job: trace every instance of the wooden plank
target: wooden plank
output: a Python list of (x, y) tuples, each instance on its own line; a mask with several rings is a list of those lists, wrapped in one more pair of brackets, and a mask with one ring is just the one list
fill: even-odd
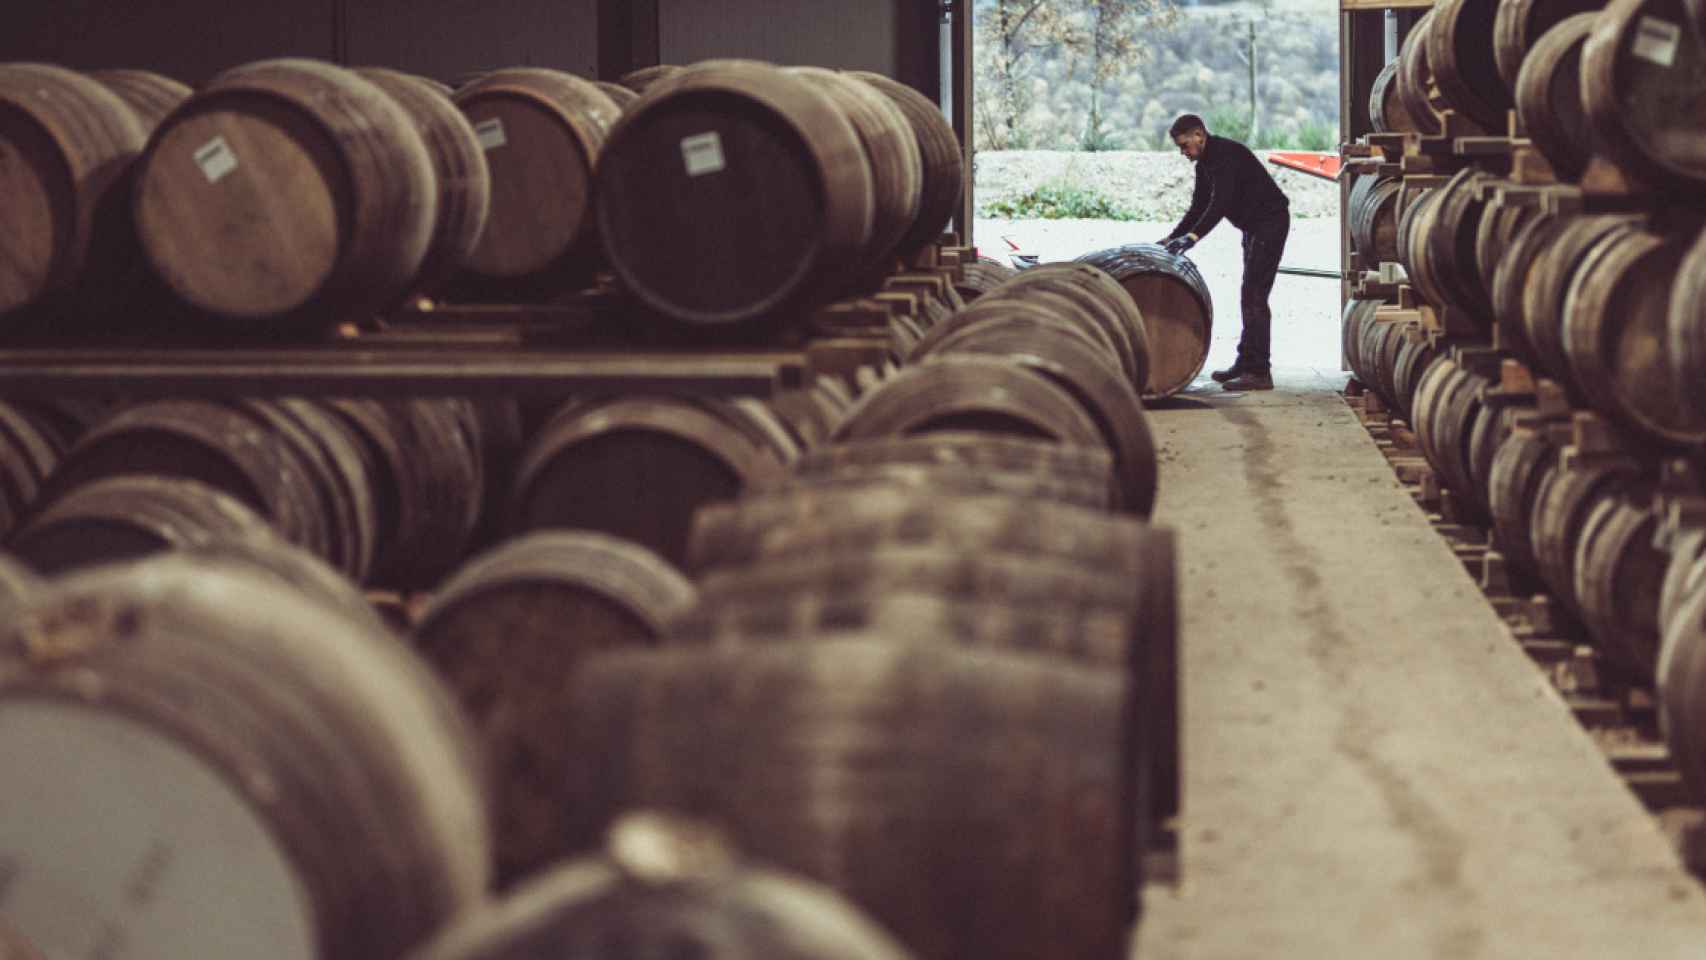
[(721, 396), (770, 395), (776, 388), (796, 386), (803, 380), (804, 365), (800, 353), (596, 353), (549, 350), (485, 350), (457, 354), (440, 349), (357, 350), (332, 347), (317, 349), (126, 350), (52, 349), (0, 351), (0, 395), (37, 392), (122, 394), (135, 396), (208, 395), (546, 395), (600, 392), (626, 393), (679, 392)]

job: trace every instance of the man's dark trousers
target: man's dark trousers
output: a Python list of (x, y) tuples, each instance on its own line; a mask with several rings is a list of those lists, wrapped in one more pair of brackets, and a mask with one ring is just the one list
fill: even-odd
[(1269, 374), (1271, 367), (1271, 312), (1268, 302), (1289, 232), (1290, 216), (1283, 215), (1251, 227), (1243, 233), (1244, 270), (1241, 291), (1242, 332), (1238, 348), (1237, 366), (1244, 371)]

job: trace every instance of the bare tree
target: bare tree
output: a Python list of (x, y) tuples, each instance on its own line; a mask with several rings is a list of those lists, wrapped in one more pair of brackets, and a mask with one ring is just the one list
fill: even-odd
[(982, 0), (975, 9), (979, 39), (977, 50), (980, 72), (988, 82), (983, 87), (984, 95), (978, 98), (978, 125), (986, 146), (995, 149), (1015, 149), (1030, 146), (1030, 135), (1025, 119), (1034, 102), (1030, 84), (1034, 74), (1034, 54), (1039, 48), (1061, 43), (1069, 37), (1071, 28), (1064, 14), (1061, 0)]
[(1172, 28), (1178, 12), (1170, 0), (1076, 0), (1078, 28), (1064, 33), (1062, 40), (1071, 47), (1075, 57), (1087, 65), (1090, 93), (1089, 113), (1080, 145), (1087, 150), (1111, 149), (1114, 145), (1105, 125), (1101, 98), (1106, 87), (1145, 59), (1151, 50), (1147, 39), (1154, 33)]

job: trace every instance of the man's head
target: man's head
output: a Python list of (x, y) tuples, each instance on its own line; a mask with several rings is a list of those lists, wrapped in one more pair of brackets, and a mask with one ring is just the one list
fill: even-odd
[(1185, 114), (1176, 119), (1169, 130), (1170, 137), (1183, 155), (1194, 162), (1200, 160), (1207, 141), (1208, 133), (1201, 117), (1194, 114)]

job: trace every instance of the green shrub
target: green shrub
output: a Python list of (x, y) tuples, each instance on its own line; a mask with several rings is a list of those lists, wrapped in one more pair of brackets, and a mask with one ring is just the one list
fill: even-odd
[(1300, 123), (1294, 137), (1295, 149), (1322, 152), (1331, 152), (1337, 149), (1339, 139), (1337, 128), (1325, 122), (1312, 120)]
[(1138, 214), (1093, 190), (1065, 182), (1053, 181), (1042, 185), (1020, 196), (986, 203), (980, 211), (980, 216), (1007, 219), (1097, 219), (1123, 221), (1139, 220)]

